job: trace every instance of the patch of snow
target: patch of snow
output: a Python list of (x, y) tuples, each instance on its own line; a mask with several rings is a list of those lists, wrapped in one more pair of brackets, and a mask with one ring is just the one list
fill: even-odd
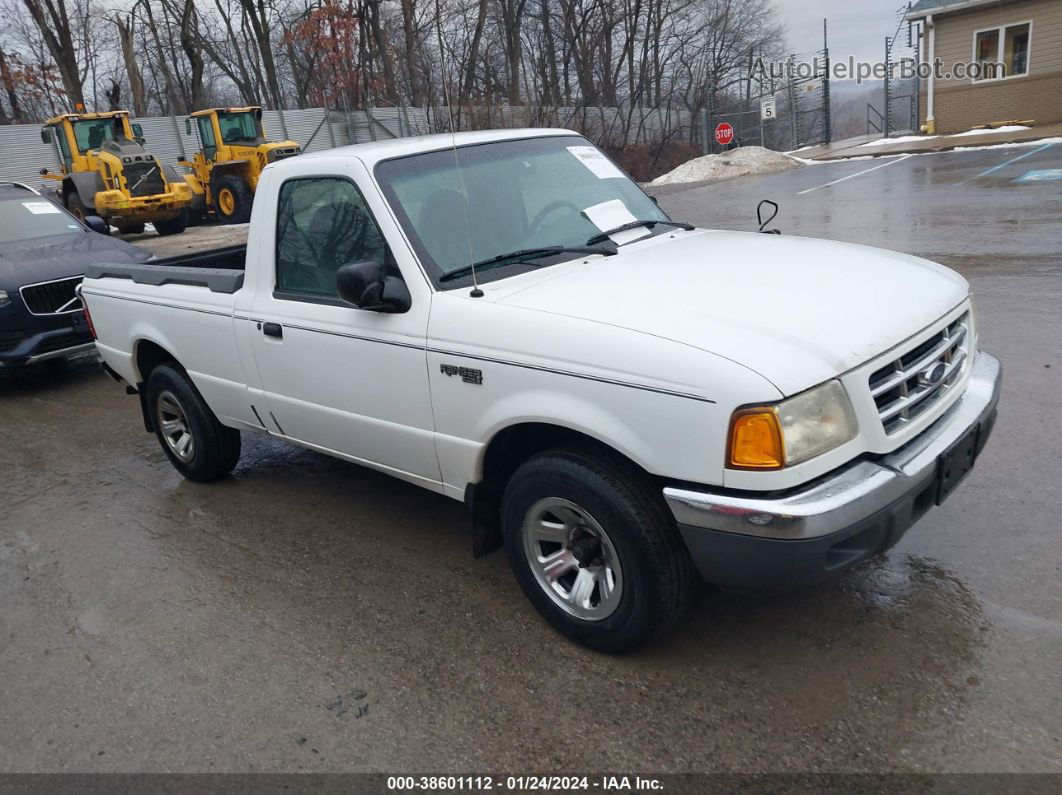
[(1008, 125), (991, 129), (987, 128), (983, 129), (974, 129), (964, 132), (945, 137), (951, 137), (972, 136), (988, 134), (1018, 132), (1030, 129), (1030, 127), (1022, 125)]
[[(1062, 144), (1062, 137), (1050, 137), (1035, 140), (959, 147), (949, 150), (931, 151), (906, 153), (906, 157), (915, 157), (952, 154), (958, 152), (968, 152), (1025, 148), (1041, 146), (1047, 144)], [(891, 157), (896, 157), (896, 154), (881, 154), (879, 155), (865, 155), (817, 161), (814, 163), (826, 163), (849, 162)]]
[(909, 135), (890, 138), (884, 138), (878, 139), (861, 144), (860, 147), (872, 147), (930, 140), (938, 136), (927, 136)]
[(741, 176), (776, 173), (801, 167), (806, 162), (799, 158), (757, 146), (745, 146), (719, 154), (702, 156), (686, 162), (669, 172), (653, 180), (650, 184), (654, 186), (699, 182), (712, 182)]
[(990, 129), (973, 129), (965, 132), (953, 134), (932, 136), (928, 135), (912, 135), (878, 139), (861, 144), (860, 147), (871, 147), (931, 140), (942, 140), (967, 136), (974, 136), (998, 133), (1010, 133), (1026, 131), (1031, 128), (1023, 125), (1008, 125)]

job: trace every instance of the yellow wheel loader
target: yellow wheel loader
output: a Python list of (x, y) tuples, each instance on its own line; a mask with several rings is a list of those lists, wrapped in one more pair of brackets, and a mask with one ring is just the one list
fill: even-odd
[(55, 146), (62, 166), (59, 174), (44, 168), (40, 172), (44, 178), (58, 181), (57, 196), (72, 213), (82, 219), (88, 215), (100, 216), (123, 233), (143, 233), (145, 223), (151, 222), (159, 235), (178, 234), (186, 228), (193, 195), (191, 188), (172, 166), (165, 165), (144, 148), (141, 126), (131, 124), (128, 110), (111, 112), (65, 114), (49, 119), (41, 129), (42, 141)]
[(186, 120), (186, 133), (191, 136), (193, 125), (201, 147), (191, 161), (179, 161), (179, 165), (189, 167), (193, 172), (184, 176), (196, 196), (192, 212), (200, 216), (211, 212), (228, 224), (244, 223), (249, 220), (254, 192), (261, 172), (269, 163), (300, 154), (302, 148), (294, 141), (271, 142), (267, 140), (260, 106), (235, 108), (215, 108), (196, 111)]

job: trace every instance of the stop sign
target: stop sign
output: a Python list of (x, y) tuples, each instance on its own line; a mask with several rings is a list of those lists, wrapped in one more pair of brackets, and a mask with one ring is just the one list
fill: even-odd
[(722, 122), (716, 127), (714, 135), (717, 143), (723, 146), (728, 145), (733, 142), (734, 136), (734, 129), (732, 125), (726, 122)]

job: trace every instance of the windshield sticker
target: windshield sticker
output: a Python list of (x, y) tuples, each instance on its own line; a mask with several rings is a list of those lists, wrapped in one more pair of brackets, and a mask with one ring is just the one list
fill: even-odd
[(22, 202), (22, 205), (34, 215), (49, 214), (60, 214), (61, 210), (55, 205), (47, 201), (34, 201), (32, 202)]
[(593, 146), (571, 146), (566, 149), (599, 179), (621, 178), (625, 176), (622, 171), (601, 152)]
[[(583, 209), (582, 214), (602, 232), (617, 228), (637, 220), (620, 199), (614, 199)], [(648, 235), (650, 231), (645, 227), (621, 231), (610, 235), (610, 239), (618, 245), (632, 242)]]

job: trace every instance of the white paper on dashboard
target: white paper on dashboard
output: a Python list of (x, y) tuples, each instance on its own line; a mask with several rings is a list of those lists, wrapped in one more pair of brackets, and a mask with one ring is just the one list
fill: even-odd
[(58, 214), (62, 212), (57, 206), (47, 201), (34, 201), (30, 202), (22, 202), (23, 206), (33, 214), (37, 215), (42, 214)]
[(571, 146), (566, 149), (592, 173), (600, 179), (621, 178), (625, 176), (621, 170), (601, 152), (593, 146)]
[[(601, 231), (604, 232), (637, 220), (620, 199), (614, 199), (587, 208), (582, 211), (583, 215)], [(642, 238), (649, 234), (649, 230), (645, 226), (612, 234), (609, 238), (619, 246)]]

